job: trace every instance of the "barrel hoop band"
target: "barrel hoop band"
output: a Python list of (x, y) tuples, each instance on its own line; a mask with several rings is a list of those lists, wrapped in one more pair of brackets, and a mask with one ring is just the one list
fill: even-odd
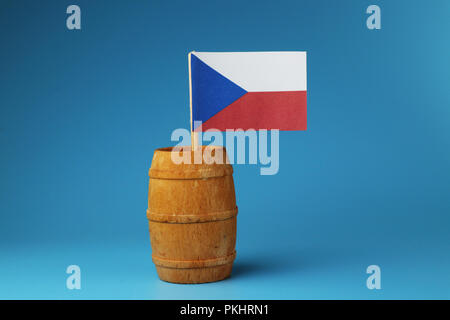
[(236, 256), (236, 250), (232, 254), (225, 256), (212, 259), (194, 260), (177, 260), (167, 259), (159, 257), (152, 255), (152, 259), (155, 265), (159, 267), (179, 269), (205, 268), (210, 267), (214, 267), (229, 264), (233, 262)]
[(164, 214), (155, 212), (151, 212), (148, 208), (147, 213), (147, 217), (149, 221), (167, 223), (180, 223), (182, 224), (193, 223), (210, 222), (226, 220), (232, 218), (236, 216), (238, 212), (238, 208), (236, 206), (234, 209), (230, 210), (216, 212), (204, 214), (191, 215), (183, 214)]
[(199, 179), (216, 178), (231, 175), (233, 174), (233, 169), (231, 165), (227, 165), (218, 167), (210, 168), (190, 169), (182, 170), (167, 170), (149, 169), (149, 177), (152, 179), (177, 180), (192, 180)]

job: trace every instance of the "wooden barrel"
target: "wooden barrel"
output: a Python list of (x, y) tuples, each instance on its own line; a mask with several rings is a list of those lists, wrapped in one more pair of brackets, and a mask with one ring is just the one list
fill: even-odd
[[(202, 161), (198, 164), (194, 163), (194, 153), (188, 147), (181, 151), (175, 151), (171, 148), (163, 148), (155, 150), (149, 174), (150, 178), (147, 216), (149, 221), (150, 238), (152, 249), (152, 259), (156, 266), (159, 278), (165, 281), (179, 283), (201, 283), (221, 280), (231, 275), (232, 265), (236, 255), (235, 249), (236, 235), (236, 219), (237, 211), (233, 178), (233, 170), (231, 165), (226, 163), (227, 155), (224, 147), (209, 147), (205, 157), (208, 161)], [(173, 151), (190, 158), (191, 164), (175, 164), (171, 157)], [(208, 164), (212, 158), (223, 157), (221, 163)], [(197, 151), (201, 154), (207, 150), (203, 146), (202, 151)]]

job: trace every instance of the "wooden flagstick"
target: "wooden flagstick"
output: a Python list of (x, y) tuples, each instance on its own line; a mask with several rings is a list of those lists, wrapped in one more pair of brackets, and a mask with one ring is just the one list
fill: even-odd
[(189, 76), (189, 89), (190, 109), (190, 115), (191, 135), (191, 145), (192, 151), (193, 151), (198, 148), (199, 145), (198, 140), (198, 132), (194, 131), (193, 123), (192, 102), (192, 86), (191, 65), (191, 56), (192, 52), (191, 51), (188, 55)]

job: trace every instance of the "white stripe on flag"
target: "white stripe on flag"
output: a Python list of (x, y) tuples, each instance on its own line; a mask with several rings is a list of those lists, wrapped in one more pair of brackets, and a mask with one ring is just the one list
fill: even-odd
[(307, 91), (306, 60), (306, 52), (193, 52), (199, 59), (224, 76), (244, 89), (249, 92), (265, 92), (288, 91)]

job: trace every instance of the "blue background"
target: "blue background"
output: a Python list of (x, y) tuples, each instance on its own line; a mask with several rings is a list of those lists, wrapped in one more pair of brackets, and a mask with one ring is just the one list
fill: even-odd
[[(0, 1), (0, 298), (87, 299), (95, 298), (148, 299), (305, 299), (415, 299), (450, 299), (450, 48), (450, 1), (441, 1), (141, 1)], [(235, 165), (235, 183), (239, 209), (237, 255), (232, 278), (221, 282), (199, 285), (176, 285), (160, 281), (153, 266), (146, 218), (148, 175), (154, 148), (173, 145), (169, 137), (174, 128), (189, 128), (187, 52), (192, 51), (237, 51), (308, 50), (308, 130), (304, 132), (280, 132), (280, 172), (275, 176), (260, 176), (258, 165)], [(82, 290), (66, 290), (66, 267), (72, 263), (81, 266)], [(372, 3), (381, 6), (382, 30), (367, 30), (365, 9)], [(66, 29), (66, 7), (72, 3), (81, 6), (82, 30)], [(373, 263), (381, 267), (381, 291), (366, 288), (366, 268)]]

